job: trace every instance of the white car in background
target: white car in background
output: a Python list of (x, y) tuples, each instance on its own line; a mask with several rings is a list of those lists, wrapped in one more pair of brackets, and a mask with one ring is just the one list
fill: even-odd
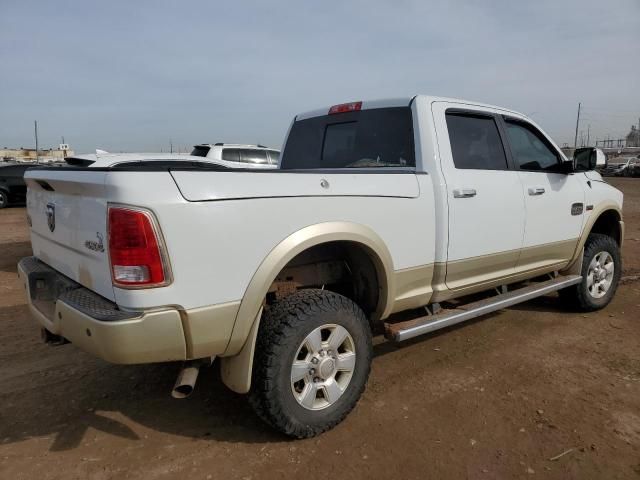
[[(218, 166), (222, 168), (239, 169), (277, 169), (279, 151), (275, 150), (246, 145), (236, 146), (232, 149), (223, 149), (233, 151), (224, 153), (225, 158), (238, 158), (238, 161), (222, 159), (219, 150), (210, 156), (202, 155), (205, 145), (197, 145), (193, 151), (200, 153), (191, 155), (183, 154), (161, 153), (114, 153), (98, 150), (92, 154), (83, 154), (65, 158), (66, 165), (77, 167), (102, 168), (119, 167), (156, 166), (160, 167), (177, 166), (209, 167)], [(272, 164), (271, 158), (275, 160)]]
[(640, 166), (640, 159), (636, 157), (619, 157), (612, 160), (601, 172), (603, 176), (623, 176), (628, 177), (635, 176), (637, 171)]
[(262, 166), (276, 168), (279, 162), (280, 151), (260, 145), (232, 144), (224, 143), (216, 143), (214, 144), (201, 144), (194, 146), (191, 155), (221, 162), (228, 164), (232, 164), (238, 168), (248, 168), (247, 164), (251, 164), (251, 168)]

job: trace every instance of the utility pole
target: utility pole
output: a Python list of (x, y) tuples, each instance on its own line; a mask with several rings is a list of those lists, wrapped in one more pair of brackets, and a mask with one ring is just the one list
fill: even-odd
[(36, 159), (36, 163), (39, 163), (38, 140), (38, 131), (37, 120), (34, 120), (35, 141)]
[(170, 153), (173, 154), (173, 146), (171, 138), (170, 141)]
[(575, 132), (574, 143), (574, 149), (577, 148), (577, 140), (578, 134), (579, 122), (580, 116), (581, 102), (579, 102), (577, 116)]
[(587, 136), (587, 146), (590, 146), (590, 124), (588, 125)]

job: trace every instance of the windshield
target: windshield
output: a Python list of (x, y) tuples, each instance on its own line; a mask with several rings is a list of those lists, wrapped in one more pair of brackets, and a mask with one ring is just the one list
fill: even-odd
[(390, 107), (335, 114), (296, 121), (291, 128), (282, 156), (281, 169), (355, 168), (415, 167), (412, 120), (410, 107)]

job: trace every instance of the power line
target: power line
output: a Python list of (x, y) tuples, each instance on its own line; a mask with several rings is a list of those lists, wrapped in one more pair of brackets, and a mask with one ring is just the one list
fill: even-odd
[(34, 125), (35, 143), (36, 163), (39, 163), (38, 140), (38, 131), (37, 120), (34, 120)]
[(574, 143), (574, 149), (577, 148), (577, 141), (579, 124), (580, 116), (581, 103), (579, 102), (578, 106), (578, 110), (577, 115), (575, 132)]

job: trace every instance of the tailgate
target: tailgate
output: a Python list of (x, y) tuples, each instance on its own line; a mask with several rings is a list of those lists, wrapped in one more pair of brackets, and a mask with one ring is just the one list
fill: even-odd
[(27, 209), (31, 224), (31, 239), (34, 255), (42, 261), (66, 276), (113, 302), (114, 298), (107, 248), (107, 200), (105, 194), (105, 180), (108, 173), (103, 171), (80, 171), (75, 169), (57, 168), (30, 169), (24, 174), (28, 189), (27, 198)]

